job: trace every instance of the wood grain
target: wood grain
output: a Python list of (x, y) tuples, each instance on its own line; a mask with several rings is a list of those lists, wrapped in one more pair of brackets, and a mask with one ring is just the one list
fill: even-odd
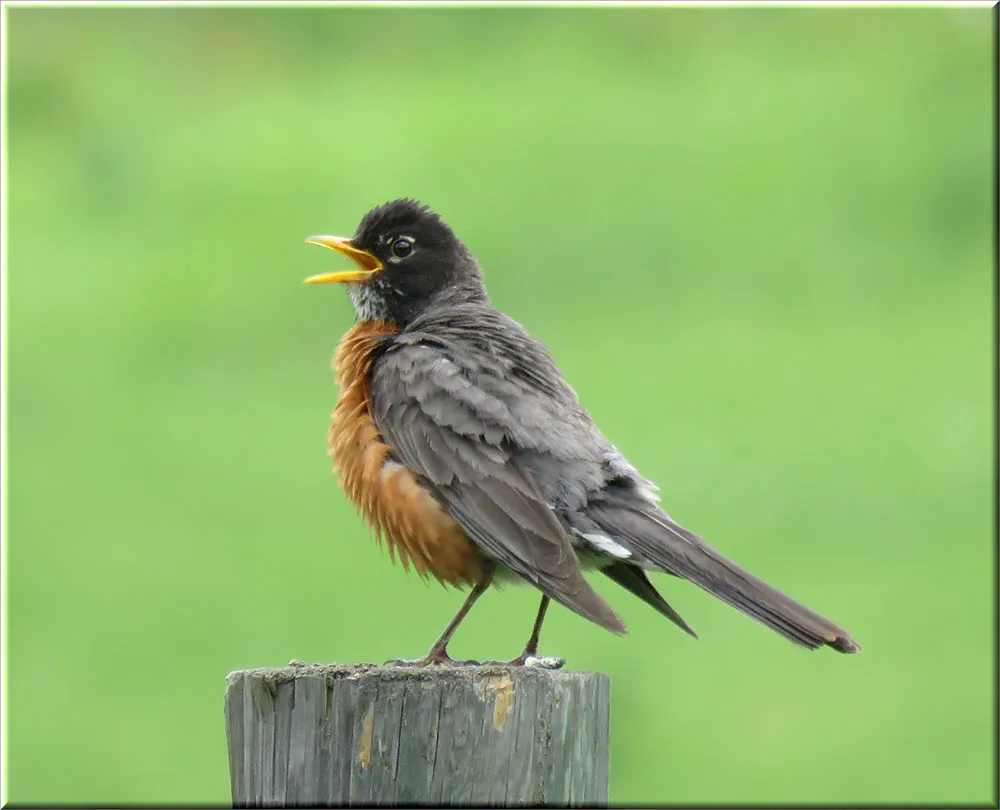
[(369, 665), (311, 666), (236, 671), (228, 676), (225, 709), (233, 801), (236, 806), (272, 806), (365, 804), (386, 805), (600, 805), (608, 802), (610, 679), (604, 674), (534, 668), (476, 667), (413, 669)]

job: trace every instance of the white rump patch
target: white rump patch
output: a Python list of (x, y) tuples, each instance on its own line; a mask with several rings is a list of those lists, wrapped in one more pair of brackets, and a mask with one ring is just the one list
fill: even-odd
[(593, 534), (581, 534), (580, 536), (590, 544), (599, 553), (621, 559), (629, 559), (632, 555), (630, 551), (615, 541), (603, 535)]

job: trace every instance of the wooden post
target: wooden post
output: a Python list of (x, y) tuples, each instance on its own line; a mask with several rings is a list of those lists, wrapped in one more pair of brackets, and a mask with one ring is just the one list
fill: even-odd
[(233, 803), (237, 806), (343, 805), (348, 804), (409, 805), (599, 805), (608, 803), (610, 679), (604, 674), (525, 667), (440, 667), (416, 669), (364, 665), (342, 666), (297, 665), (286, 668), (238, 671), (228, 675), (225, 709)]

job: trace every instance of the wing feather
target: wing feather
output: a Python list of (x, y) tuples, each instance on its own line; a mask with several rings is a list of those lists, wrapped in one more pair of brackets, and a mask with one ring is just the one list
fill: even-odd
[[(485, 556), (512, 570), (573, 611), (614, 632), (625, 633), (625, 624), (586, 581), (568, 535), (528, 472), (516, 457), (516, 450), (500, 424), (486, 421), (465, 403), (477, 398), (482, 407), (488, 398), (478, 398), (467, 388), (475, 383), (466, 378), (464, 398), (455, 397), (455, 368), (442, 350), (431, 345), (396, 345), (379, 359), (372, 378), (373, 418), (394, 459), (412, 471), (455, 519)], [(499, 414), (503, 410), (495, 400), (490, 411)]]

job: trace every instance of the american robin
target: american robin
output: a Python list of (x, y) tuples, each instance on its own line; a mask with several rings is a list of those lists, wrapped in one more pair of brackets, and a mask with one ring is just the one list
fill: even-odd
[(597, 569), (695, 637), (695, 632), (656, 590), (645, 572), (665, 572), (688, 580), (801, 646), (853, 653), (862, 649), (844, 629), (786, 596), (725, 558), (697, 535), (682, 527), (660, 508), (657, 487), (638, 472), (596, 426), (542, 344), (518, 323), (491, 306), (478, 261), (437, 214), (415, 200), (402, 199), (374, 208), (365, 215), (352, 237), (312, 236), (305, 241), (333, 249), (354, 261), (355, 269), (308, 277), (306, 284), (344, 283), (359, 320), (340, 342), (333, 362), (339, 391), (327, 445), (344, 492), (404, 566), (453, 586), (473, 586), (466, 601), (424, 658), (405, 663), (417, 665), (453, 663), (446, 649), (455, 629), (492, 582), (527, 581), (543, 593), (530, 638), (512, 665), (536, 664), (539, 634), (550, 598), (614, 633), (625, 634), (626, 625), (583, 576), (584, 569)]

